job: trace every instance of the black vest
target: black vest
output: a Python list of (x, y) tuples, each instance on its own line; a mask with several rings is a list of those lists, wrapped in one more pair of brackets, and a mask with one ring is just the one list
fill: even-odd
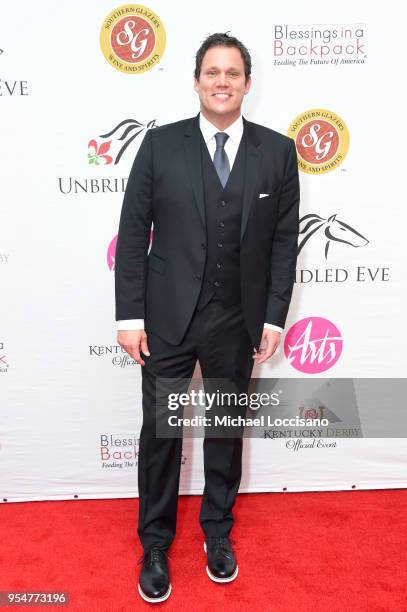
[(202, 309), (212, 298), (220, 300), (225, 307), (241, 302), (240, 283), (240, 238), (243, 195), (245, 180), (246, 150), (245, 135), (243, 134), (233, 166), (227, 182), (223, 188), (205, 142), (201, 134), (201, 155), (207, 234), (207, 255), (201, 293), (197, 305), (198, 310)]

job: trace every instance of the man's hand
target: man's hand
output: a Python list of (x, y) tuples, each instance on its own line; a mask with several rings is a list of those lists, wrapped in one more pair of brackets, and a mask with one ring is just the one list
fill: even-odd
[(126, 331), (119, 330), (117, 334), (117, 342), (136, 362), (142, 365), (146, 365), (141, 357), (140, 352), (142, 352), (146, 355), (150, 355), (147, 343), (147, 335), (144, 330)]
[(259, 351), (254, 350), (253, 358), (257, 364), (265, 362), (274, 354), (281, 340), (281, 333), (272, 329), (264, 328), (261, 340), (260, 347)]

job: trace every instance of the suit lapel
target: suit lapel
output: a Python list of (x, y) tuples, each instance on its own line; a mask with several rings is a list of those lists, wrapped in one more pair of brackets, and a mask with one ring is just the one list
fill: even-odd
[(204, 227), (206, 227), (204, 197), (204, 191), (202, 175), (201, 154), (201, 134), (199, 126), (199, 113), (195, 118), (191, 119), (186, 131), (184, 140), (185, 146), (186, 162), (191, 183), (195, 197), (195, 201), (199, 211)]
[(241, 240), (242, 240), (247, 226), (248, 220), (253, 203), (258, 179), (261, 160), (261, 150), (259, 146), (260, 142), (255, 132), (254, 125), (243, 118), (246, 141), (246, 161), (245, 184), (243, 198), (243, 205), (241, 227)]

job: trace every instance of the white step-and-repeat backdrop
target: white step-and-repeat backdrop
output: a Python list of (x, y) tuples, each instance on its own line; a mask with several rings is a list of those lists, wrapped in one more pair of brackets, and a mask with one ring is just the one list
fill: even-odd
[[(147, 130), (196, 114), (199, 108), (192, 77), (196, 50), (209, 33), (230, 31), (247, 45), (253, 58), (252, 88), (244, 103), (244, 117), (294, 137), (297, 145), (302, 193), (300, 242), (296, 283), (283, 346), (273, 360), (253, 372), (258, 378), (403, 378), (406, 373), (405, 295), (406, 202), (405, 189), (405, 38), (402, 3), (362, 1), (338, 5), (297, 0), (277, 5), (209, 0), (201, 6), (182, 0), (152, 0), (148, 6), (101, 1), (60, 3), (27, 1), (3, 6), (0, 30), (1, 184), (0, 231), (0, 498), (5, 501), (137, 496), (138, 439), (141, 423), (141, 371), (117, 345), (114, 317), (114, 273), (115, 245), (123, 194), (132, 161)], [(398, 437), (365, 437), (362, 430), (369, 417), (369, 405), (359, 405), (359, 425), (351, 427), (338, 413), (332, 438), (316, 433), (312, 441), (301, 436), (245, 440), (245, 470), (240, 491), (325, 490), (407, 486), (407, 446), (402, 429)], [(184, 440), (181, 493), (201, 493), (203, 484), (202, 439)], [(406, 408), (402, 402), (383, 402), (383, 418), (394, 418)], [(323, 414), (323, 400), (306, 408), (307, 415)]]

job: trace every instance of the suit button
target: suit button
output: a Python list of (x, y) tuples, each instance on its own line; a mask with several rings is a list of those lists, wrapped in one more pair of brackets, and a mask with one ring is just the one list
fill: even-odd
[(218, 241), (217, 245), (220, 249), (221, 248), (223, 247), (223, 243), (219, 242)]
[(201, 276), (200, 274), (196, 274), (194, 278), (194, 279), (198, 281), (199, 280), (201, 280)]
[(221, 270), (222, 264), (218, 262), (216, 265), (216, 266), (219, 270), (220, 268)]
[(226, 206), (226, 203), (223, 199), (220, 203), (222, 207)]
[(202, 250), (206, 250), (206, 245), (203, 243), (201, 243), (201, 246)]
[(221, 228), (225, 227), (225, 223), (224, 222), (220, 222), (218, 226)]
[(218, 287), (220, 286), (220, 282), (219, 281), (215, 281), (214, 284), (217, 288)]

